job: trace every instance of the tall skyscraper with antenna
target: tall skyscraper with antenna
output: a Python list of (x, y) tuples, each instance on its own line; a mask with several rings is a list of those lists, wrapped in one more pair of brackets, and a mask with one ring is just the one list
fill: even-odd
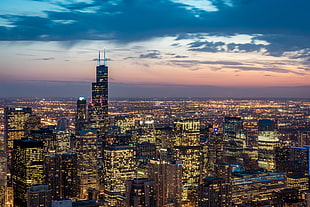
[(89, 113), (88, 114), (88, 119), (89, 129), (92, 130), (96, 130), (99, 136), (100, 136), (104, 135), (107, 131), (109, 126), (108, 109), (108, 68), (106, 63), (106, 59), (105, 50), (104, 53), (104, 63), (105, 64), (101, 65), (100, 56), (100, 52), (99, 50), (98, 66), (97, 64), (96, 71), (96, 82), (92, 82), (92, 94), (88, 109)]

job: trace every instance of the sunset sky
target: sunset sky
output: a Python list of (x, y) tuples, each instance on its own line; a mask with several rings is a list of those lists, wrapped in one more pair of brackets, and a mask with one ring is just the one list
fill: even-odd
[(97, 64), (98, 51), (105, 48), (109, 67), (110, 97), (284, 97), (310, 98), (310, 0), (154, 0), (4, 0), (0, 0), (0, 97), (41, 97), (58, 96), (65, 97), (90, 96), (91, 84), (95, 79), (95, 68)]

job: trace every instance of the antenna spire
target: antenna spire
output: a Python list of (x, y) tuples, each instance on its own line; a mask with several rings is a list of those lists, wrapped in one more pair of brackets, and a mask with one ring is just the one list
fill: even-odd
[(100, 65), (100, 49), (99, 51), (98, 64), (99, 67)]
[(108, 65), (106, 64), (107, 62), (105, 49), (104, 47), (104, 66)]

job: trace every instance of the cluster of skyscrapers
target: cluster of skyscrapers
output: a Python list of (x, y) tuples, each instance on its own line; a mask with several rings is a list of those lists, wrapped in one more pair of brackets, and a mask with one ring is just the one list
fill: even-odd
[(307, 200), (309, 188), (310, 152), (310, 134), (304, 133), (295, 147), (280, 141), (277, 120), (261, 119), (257, 124), (257, 147), (249, 146), (241, 117), (223, 117), (223, 130), (209, 124), (202, 124), (199, 119), (176, 119), (172, 125), (157, 126), (152, 118), (145, 116), (136, 121), (124, 116), (108, 117), (108, 68), (104, 56), (104, 65), (100, 65), (100, 53), (96, 70), (96, 82), (92, 83), (92, 95), (89, 101), (82, 97), (77, 100), (77, 108), (75, 122), (75, 131), (70, 131), (68, 120), (62, 119), (57, 126), (41, 126), (39, 117), (33, 114), (31, 108), (5, 108), (5, 145), (0, 154), (0, 206), (32, 207), (41, 206), (66, 206), (157, 207), (172, 207), (197, 206), (201, 207), (232, 206), (291, 206), (310, 205)]

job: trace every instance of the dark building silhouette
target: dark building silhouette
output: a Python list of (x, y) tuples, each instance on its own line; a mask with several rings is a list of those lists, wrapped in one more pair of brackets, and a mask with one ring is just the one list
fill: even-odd
[(52, 202), (52, 194), (50, 189), (49, 189), (47, 184), (37, 184), (31, 186), (27, 193), (28, 198), (27, 207), (39, 207), (44, 206), (48, 207), (51, 206)]
[(66, 118), (61, 118), (63, 119), (58, 120), (56, 129), (60, 131), (65, 131), (69, 129), (70, 124), (70, 120)]
[(148, 179), (144, 178), (139, 178), (135, 179), (126, 181), (126, 206), (131, 207), (141, 207), (139, 206), (148, 207), (157, 207), (156, 202), (156, 192), (155, 181), (153, 180)]
[(47, 183), (52, 192), (53, 199), (73, 198), (78, 196), (79, 190), (79, 179), (77, 175), (78, 164), (77, 161), (77, 154), (60, 154), (62, 155), (48, 156), (44, 158), (44, 167), (45, 183)]
[(217, 207), (215, 206), (227, 207), (231, 206), (231, 187), (230, 183), (225, 180), (224, 178), (214, 177), (205, 177), (207, 178), (203, 179), (203, 183), (199, 185), (199, 207)]
[(51, 154), (55, 154), (57, 147), (58, 143), (57, 142), (56, 132), (55, 129), (44, 127), (45, 128), (35, 129), (31, 130), (30, 136), (34, 139), (40, 141), (42, 141), (44, 146), (43, 151), (43, 155), (46, 156), (50, 156)]
[(106, 64), (106, 59), (104, 56), (104, 63), (102, 66), (100, 63), (100, 52), (99, 54), (98, 65), (96, 68), (96, 82), (92, 82), (92, 95), (91, 100), (88, 107), (88, 126), (90, 130), (96, 130), (99, 136), (101, 136), (105, 134), (108, 130), (109, 126), (108, 107), (108, 67)]
[(182, 203), (181, 201), (182, 199), (181, 194), (182, 196), (182, 161), (175, 161), (172, 159), (171, 150), (168, 148), (161, 148), (160, 151), (160, 159), (155, 159), (151, 160), (148, 164), (148, 178), (154, 180), (156, 184), (156, 206), (169, 206), (180, 207)]

